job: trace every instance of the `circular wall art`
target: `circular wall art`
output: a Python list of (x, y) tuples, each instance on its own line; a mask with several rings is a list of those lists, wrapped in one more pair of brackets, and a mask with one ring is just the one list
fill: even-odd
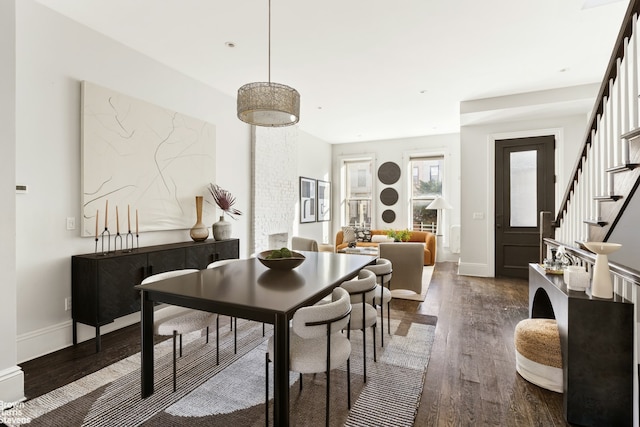
[(395, 204), (398, 200), (399, 196), (397, 191), (393, 188), (389, 187), (383, 190), (380, 194), (380, 201), (386, 206), (391, 206)]
[(379, 167), (378, 172), (378, 177), (380, 181), (384, 184), (389, 185), (396, 183), (399, 179), (401, 174), (401, 169), (396, 163), (392, 162), (385, 162)]
[(382, 218), (385, 223), (391, 223), (395, 221), (396, 215), (394, 211), (389, 209), (386, 209), (382, 214)]

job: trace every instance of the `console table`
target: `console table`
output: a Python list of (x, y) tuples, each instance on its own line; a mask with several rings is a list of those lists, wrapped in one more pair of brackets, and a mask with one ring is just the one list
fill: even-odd
[(600, 299), (583, 292), (568, 290), (561, 275), (546, 275), (544, 268), (536, 264), (529, 264), (529, 309), (531, 318), (555, 318), (558, 325), (562, 352), (564, 393), (563, 402), (565, 419), (570, 423), (584, 426), (629, 425), (633, 424), (633, 379), (634, 307), (631, 302), (614, 293), (614, 299)]
[(239, 239), (216, 241), (211, 239), (203, 242), (188, 242), (144, 247), (128, 252), (119, 251), (104, 255), (96, 253), (72, 256), (72, 296), (73, 344), (77, 344), (77, 323), (94, 326), (96, 333), (96, 352), (101, 349), (100, 327), (113, 322), (116, 318), (140, 311), (140, 292), (133, 287), (139, 285), (146, 276), (172, 270), (188, 268), (205, 269), (210, 262), (224, 259), (239, 258)]

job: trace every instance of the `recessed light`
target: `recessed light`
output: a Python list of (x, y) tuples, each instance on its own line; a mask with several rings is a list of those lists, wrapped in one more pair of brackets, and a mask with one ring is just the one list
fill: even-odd
[(428, 92), (428, 90), (420, 90), (419, 94), (420, 93), (423, 94)]
[(236, 46), (234, 42), (227, 41), (229, 42), (225, 42), (225, 46), (229, 47), (230, 48), (234, 48)]
[(568, 70), (570, 69), (566, 68), (563, 68), (558, 71), (562, 73), (569, 71)]
[(317, 108), (318, 110), (322, 110), (324, 108), (322, 106), (318, 106)]

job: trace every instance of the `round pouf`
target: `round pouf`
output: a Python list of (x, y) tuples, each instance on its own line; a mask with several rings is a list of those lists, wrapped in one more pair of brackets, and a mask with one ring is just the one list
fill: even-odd
[(516, 327), (514, 337), (516, 353), (516, 370), (525, 380), (551, 391), (563, 393), (563, 385), (562, 356), (557, 321), (553, 319), (537, 319), (527, 319), (520, 321)]

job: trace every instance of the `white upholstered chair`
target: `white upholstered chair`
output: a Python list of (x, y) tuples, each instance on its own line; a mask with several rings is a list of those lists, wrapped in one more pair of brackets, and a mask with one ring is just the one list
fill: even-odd
[(364, 383), (367, 378), (366, 371), (366, 329), (370, 327), (373, 329), (373, 347), (374, 361), (377, 361), (376, 350), (376, 337), (377, 311), (372, 305), (374, 300), (376, 287), (376, 276), (371, 270), (362, 269), (359, 273), (357, 278), (343, 282), (341, 285), (350, 295), (352, 307), (350, 326), (350, 330), (362, 330), (363, 334), (363, 357)]
[[(326, 373), (326, 392), (325, 415), (326, 425), (329, 426), (330, 402), (330, 371), (347, 363), (347, 401), (349, 410), (351, 406), (350, 391), (350, 363), (351, 345), (348, 336), (343, 335), (342, 330), (346, 328), (348, 335), (351, 308), (350, 296), (345, 289), (337, 288), (332, 291), (332, 299), (330, 303), (299, 308), (293, 316), (289, 343), (290, 351), (289, 366), (291, 371), (300, 372), (300, 390), (302, 390), (302, 374), (309, 373)], [(266, 356), (266, 389), (267, 395), (265, 408), (266, 422), (268, 426), (268, 407), (269, 355), (273, 352), (274, 341), (272, 336), (268, 343), (268, 352)]]
[[(392, 298), (391, 291), (391, 280), (393, 271), (392, 268), (392, 264), (388, 259), (378, 258), (375, 265), (369, 265), (364, 268), (373, 272), (376, 276), (379, 283), (376, 289), (374, 300), (374, 305), (381, 307), (381, 318), (384, 322), (384, 306), (387, 305), (387, 315), (388, 333), (391, 334), (390, 325), (390, 302)], [(384, 328), (381, 324), (381, 346), (384, 347)]]
[(318, 252), (318, 245), (317, 241), (312, 239), (294, 236), (291, 243), (292, 245), (292, 249), (295, 250), (309, 251)]
[[(180, 345), (179, 355), (182, 356), (182, 334), (188, 333), (204, 329), (206, 329), (206, 338), (207, 344), (209, 339), (209, 326), (213, 324), (217, 319), (217, 314), (196, 310), (178, 306), (170, 306), (154, 312), (154, 334), (162, 336), (173, 336), (173, 391), (175, 392), (177, 387), (176, 372), (176, 339), (179, 335)], [(199, 272), (195, 269), (181, 269), (155, 274), (144, 279), (141, 284), (151, 283), (160, 280), (187, 274)], [(216, 343), (216, 352), (218, 352), (218, 340)]]

